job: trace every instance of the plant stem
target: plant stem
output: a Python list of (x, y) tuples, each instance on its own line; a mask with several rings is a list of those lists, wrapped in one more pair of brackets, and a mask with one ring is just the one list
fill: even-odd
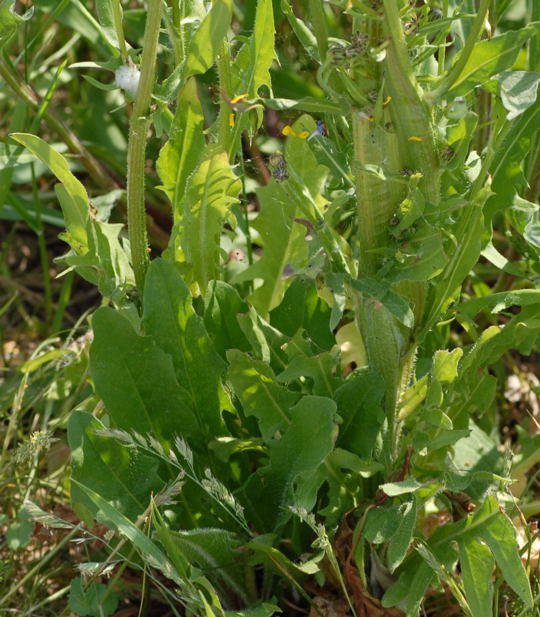
[(154, 81), (158, 42), (161, 20), (161, 8), (162, 0), (149, 0), (146, 25), (143, 43), (143, 51), (141, 63), (141, 76), (133, 111), (130, 121), (127, 164), (127, 184), (128, 228), (134, 273), (137, 286), (142, 294), (145, 275), (149, 260), (146, 224), (146, 217), (144, 197), (145, 187), (145, 157), (149, 119), (147, 115), (149, 111)]
[[(435, 90), (430, 93), (429, 97), (432, 99), (442, 98), (454, 84), (459, 77), (465, 67), (480, 36), (484, 25), (484, 21), (490, 5), (491, 0), (481, 0), (479, 8), (471, 31), (468, 37), (464, 47), (459, 56), (446, 76), (442, 79), (440, 84)], [(390, 1), (385, 0), (385, 5)]]
[(123, 29), (123, 13), (121, 4), (119, 0), (113, 0), (112, 5), (113, 18), (114, 26), (120, 50), (121, 59), (124, 64), (127, 62), (128, 57), (128, 53)]

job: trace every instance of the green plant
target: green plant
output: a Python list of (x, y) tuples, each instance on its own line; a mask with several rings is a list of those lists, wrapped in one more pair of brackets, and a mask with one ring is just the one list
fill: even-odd
[[(530, 2), (531, 23), (518, 30), (495, 31), (508, 3), (482, 0), (473, 15), (468, 2), (444, 0), (439, 7), (391, 0), (306, 1), (303, 20), (286, 0), (279, 9), (300, 43), (306, 66), (315, 64), (319, 96), (274, 97), (270, 70), (276, 57), (286, 65), (286, 52), (275, 48), (274, 6), (270, 0), (259, 0), (248, 32), (230, 39), (233, 0), (179, 3), (150, 0), (140, 63), (141, 78), (131, 113), (127, 163), (128, 242), (121, 225), (94, 217), (87, 192), (62, 155), (35, 134), (11, 134), (61, 181), (54, 187), (63, 212), (70, 251), (61, 261), (100, 288), (104, 306), (93, 315), (90, 371), (95, 395), (69, 417), (68, 435), (72, 456), (71, 499), (83, 521), (98, 520), (117, 533), (112, 554), (146, 571), (170, 603), (197, 615), (252, 614), (263, 617), (304, 603), (323, 615), (325, 602), (357, 616), (376, 610), (416, 615), (430, 587), (448, 589), (467, 616), (494, 616), (501, 594), (511, 594), (518, 614), (533, 610), (533, 597), (511, 519), (520, 512), (508, 489), (512, 471), (482, 421), (493, 405), (498, 380), (488, 371), (509, 348), (528, 355), (538, 339), (538, 166), (538, 8)], [(152, 124), (167, 136), (155, 166), (172, 208), (174, 224), (169, 245), (161, 257), (149, 260), (144, 213), (144, 177), (148, 130)], [(300, 115), (285, 130), (284, 152), (274, 151), (268, 160), (272, 178), (256, 189), (259, 211), (249, 210), (245, 154), (261, 126), (264, 108)], [(113, 71), (138, 59), (123, 37), (120, 1), (99, 2), (101, 23), (114, 57), (105, 67)], [(72, 589), (72, 610), (114, 612), (113, 588), (78, 583)], [(462, 286), (481, 258), (519, 279), (519, 286), (505, 290)], [(524, 257), (511, 263), (492, 244), (492, 222), (499, 221)], [(161, 22), (168, 28), (157, 68), (165, 81), (153, 84)], [(218, 103), (201, 94), (203, 79), (219, 83)], [(466, 343), (456, 346), (449, 325), (459, 323)], [(440, 524), (430, 531), (432, 515), (439, 515)]]

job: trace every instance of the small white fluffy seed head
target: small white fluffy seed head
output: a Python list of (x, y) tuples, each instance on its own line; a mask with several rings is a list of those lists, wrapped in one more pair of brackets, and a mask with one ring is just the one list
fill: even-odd
[(135, 100), (139, 84), (140, 76), (140, 72), (136, 66), (132, 65), (122, 65), (115, 72), (115, 81), (116, 85), (127, 93)]

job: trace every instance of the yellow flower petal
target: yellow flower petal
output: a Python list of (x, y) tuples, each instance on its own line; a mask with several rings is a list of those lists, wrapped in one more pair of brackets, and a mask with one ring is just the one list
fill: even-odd
[(229, 125), (230, 127), (234, 127), (235, 125), (235, 115), (234, 113), (230, 113), (229, 116)]
[(285, 126), (284, 126), (282, 130), (282, 134), (286, 136), (291, 135), (296, 135), (296, 134), (292, 128), (291, 126), (287, 125)]
[(301, 133), (296, 136), (300, 138), (301, 139), (307, 139), (310, 135), (309, 131), (302, 131)]
[(421, 138), (416, 136), (412, 136), (407, 139), (410, 141), (421, 142), (424, 140)]
[(233, 104), (240, 102), (242, 100), (248, 96), (248, 93), (244, 93), (244, 94), (237, 95), (237, 96), (233, 98), (230, 102)]

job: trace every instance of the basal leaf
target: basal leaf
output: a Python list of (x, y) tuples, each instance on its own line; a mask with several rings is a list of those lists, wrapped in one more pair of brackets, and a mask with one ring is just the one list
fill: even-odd
[(316, 395), (332, 397), (336, 388), (342, 384), (342, 380), (336, 377), (335, 374), (337, 367), (337, 356), (328, 352), (314, 355), (307, 355), (301, 351), (296, 351), (291, 357), (287, 367), (277, 377), (278, 382), (288, 384), (300, 378), (304, 378), (308, 377), (313, 380), (313, 388), (311, 392)]
[[(112, 438), (96, 434), (96, 430), (103, 430), (105, 426), (90, 414), (82, 411), (74, 411), (70, 416), (68, 424), (68, 441), (71, 453), (72, 478), (95, 491), (129, 519), (134, 520), (148, 505), (151, 494), (161, 488), (163, 483), (157, 475), (159, 461), (134, 449), (126, 448)], [(93, 501), (74, 483), (71, 487), (71, 499), (75, 506), (82, 505), (95, 516), (97, 509)]]
[(413, 496), (412, 500), (407, 502), (400, 507), (400, 519), (399, 526), (390, 540), (388, 547), (387, 560), (390, 571), (394, 572), (404, 559), (406, 555), (413, 536), (416, 523), (417, 510), (415, 497)]
[(286, 521), (290, 516), (289, 507), (295, 505), (294, 494), (296, 490), (300, 490), (298, 484), (300, 476), (304, 476), (306, 483), (333, 448), (336, 429), (334, 422), (336, 406), (331, 399), (323, 397), (304, 396), (291, 411), (291, 422), (283, 436), (272, 441), (269, 446), (270, 465), (262, 471), (265, 482), (264, 492), (266, 501), (278, 526)]
[(343, 420), (338, 438), (337, 445), (353, 452), (366, 459), (372, 456), (384, 418), (382, 403), (385, 390), (384, 381), (380, 375), (364, 370), (349, 377), (346, 383), (336, 391), (335, 398), (338, 408), (338, 413)]
[(408, 568), (404, 570), (398, 581), (391, 586), (385, 593), (382, 599), (382, 606), (389, 607), (398, 605), (405, 608), (407, 617), (416, 617), (425, 593), (435, 576), (429, 565), (421, 559), (419, 555), (414, 555), (413, 559), (406, 561)]
[(292, 337), (301, 327), (305, 330), (313, 341), (322, 349), (330, 349), (335, 343), (335, 338), (330, 329), (330, 319), (331, 309), (325, 300), (318, 296), (316, 282), (312, 278), (297, 276), (286, 291), (283, 299), (279, 306), (270, 312), (270, 323), (283, 333)]
[(192, 305), (192, 296), (173, 264), (161, 259), (151, 261), (145, 283), (144, 306), (144, 324), (147, 333), (151, 335), (158, 345), (170, 358), (184, 397), (189, 401), (189, 407), (196, 415), (198, 425), (213, 436), (218, 435), (222, 427), (221, 412), (224, 395), (220, 376), (224, 372), (225, 364), (216, 351), (204, 327), (203, 319), (196, 314)]
[(231, 350), (226, 353), (229, 362), (228, 379), (241, 402), (246, 415), (253, 415), (257, 418), (263, 439), (268, 442), (272, 439), (277, 431), (283, 431), (289, 424), (291, 420), (291, 408), (297, 401), (299, 397), (298, 393), (293, 392), (278, 383), (272, 370), (266, 363), (252, 359), (249, 355), (236, 350)]
[(118, 312), (108, 308), (101, 308), (93, 316), (94, 339), (90, 353), (90, 369), (95, 388), (117, 428), (151, 435), (165, 444), (171, 444), (176, 435), (195, 435), (200, 429), (198, 420), (195, 416), (188, 391), (177, 383), (172, 360), (150, 337), (139, 337), (128, 320)]
[(490, 496), (486, 500), (477, 517), (486, 516), (486, 520), (476, 528), (476, 533), (487, 545), (493, 554), (496, 562), (509, 586), (517, 593), (527, 607), (533, 608), (533, 599), (528, 578), (518, 551), (516, 531), (509, 518), (500, 508), (494, 497)]
[(381, 490), (387, 495), (391, 497), (415, 492), (422, 487), (422, 483), (421, 483), (413, 477), (401, 481), (386, 483), (381, 485)]
[(177, 109), (172, 125), (169, 141), (161, 149), (156, 165), (163, 187), (171, 202), (173, 211), (173, 219), (175, 223), (183, 216), (181, 205), (184, 196), (188, 179), (197, 167), (205, 147), (204, 128), (204, 118), (199, 98), (195, 79), (189, 79), (179, 95)]
[(239, 295), (235, 288), (223, 281), (212, 281), (208, 287), (205, 297), (205, 305), (204, 320), (205, 326), (218, 352), (224, 359), (226, 351), (232, 348), (247, 352), (251, 347), (239, 324), (237, 316), (248, 312), (248, 305)]
[(88, 584), (80, 577), (76, 577), (71, 582), (69, 600), (69, 607), (75, 614), (83, 616), (88, 615), (92, 617), (108, 617), (116, 611), (120, 599), (118, 593), (107, 593), (108, 590), (107, 585), (93, 581)]
[(466, 598), (474, 617), (493, 617), (493, 584), (492, 579), (494, 564), (494, 560), (490, 550), (486, 545), (471, 537), (465, 536), (459, 542), (459, 558)]

